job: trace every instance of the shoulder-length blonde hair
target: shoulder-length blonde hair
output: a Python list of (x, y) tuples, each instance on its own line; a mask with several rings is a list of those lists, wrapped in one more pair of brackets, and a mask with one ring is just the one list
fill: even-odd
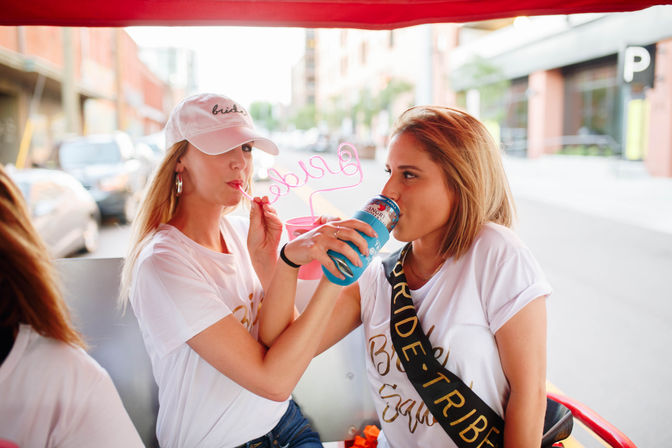
[(446, 226), (446, 232), (440, 249), (443, 256), (459, 258), (469, 249), (484, 224), (491, 221), (511, 228), (515, 213), (515, 207), (506, 176), (503, 168), (500, 150), (483, 124), (471, 115), (457, 109), (438, 106), (416, 106), (407, 110), (399, 117), (392, 130), (391, 136), (406, 133), (412, 134), (428, 153), (433, 160), (443, 169), (445, 183), (455, 194), (456, 202)]
[(82, 337), (72, 324), (68, 308), (62, 297), (59, 285), (46, 247), (31, 222), (25, 202), (18, 188), (0, 164), (0, 243), (0, 327), (10, 328), (16, 331), (21, 323), (29, 325), (39, 334), (75, 346), (85, 347)]
[[(190, 145), (187, 140), (182, 140), (166, 150), (166, 153), (161, 163), (156, 170), (146, 190), (137, 214), (133, 222), (129, 248), (122, 271), (119, 305), (124, 309), (128, 301), (131, 288), (133, 269), (139, 255), (159, 226), (170, 221), (175, 214), (179, 201), (175, 188), (176, 168), (178, 161), (186, 152)], [(244, 186), (245, 191), (250, 193), (251, 187), (249, 179)], [(231, 211), (236, 207), (224, 207), (223, 214)]]

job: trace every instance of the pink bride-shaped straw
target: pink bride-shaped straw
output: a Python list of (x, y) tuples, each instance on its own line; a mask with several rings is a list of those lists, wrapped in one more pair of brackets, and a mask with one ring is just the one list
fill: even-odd
[[(312, 217), (315, 217), (313, 205), (313, 196), (318, 193), (348, 188), (352, 188), (361, 184), (363, 179), (363, 175), (360, 162), (356, 148), (351, 144), (346, 142), (339, 145), (337, 152), (339, 166), (338, 170), (332, 170), (328, 165), (325, 159), (318, 155), (310, 157), (307, 163), (299, 160), (298, 164), (304, 174), (303, 179), (299, 179), (299, 175), (291, 172), (283, 175), (273, 168), (269, 170), (269, 177), (274, 183), (269, 188), (269, 192), (273, 197), (269, 199), (269, 204), (273, 204), (280, 197), (288, 194), (290, 190), (304, 186), (309, 179), (320, 179), (324, 177), (327, 171), (331, 174), (343, 174), (347, 176), (359, 175), (358, 181), (354, 184), (317, 190), (311, 193), (309, 197), (309, 203)], [(238, 188), (248, 200), (252, 201), (253, 197), (248, 194), (240, 185)]]
[(253, 201), (254, 199), (253, 197), (246, 192), (242, 186), (243, 185), (238, 185), (238, 188), (241, 192), (249, 201)]

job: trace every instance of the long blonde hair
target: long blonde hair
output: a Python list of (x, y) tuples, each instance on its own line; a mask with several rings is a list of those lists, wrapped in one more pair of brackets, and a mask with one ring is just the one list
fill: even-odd
[[(133, 222), (129, 247), (122, 271), (119, 305), (124, 309), (127, 305), (131, 288), (133, 270), (138, 257), (160, 225), (168, 222), (174, 217), (179, 201), (179, 197), (176, 193), (175, 185), (176, 167), (179, 160), (186, 152), (190, 145), (187, 140), (182, 140), (166, 150), (166, 153), (147, 188), (139, 208), (138, 213)], [(250, 193), (251, 189), (249, 178), (244, 186), (245, 191)], [(232, 211), (236, 207), (224, 207), (223, 214)]]
[(515, 207), (502, 162), (500, 150), (483, 124), (474, 117), (465, 112), (453, 108), (438, 106), (416, 106), (407, 110), (399, 117), (392, 130), (391, 136), (406, 133), (412, 134), (444, 172), (444, 179), (450, 189), (455, 193), (456, 204), (446, 225), (446, 233), (440, 249), (441, 255), (458, 258), (469, 249), (483, 225), (491, 221), (511, 228), (515, 215)]
[(31, 223), (27, 207), (19, 190), (0, 164), (0, 243), (0, 326), (17, 331), (20, 324), (28, 324), (39, 334), (75, 346), (86, 347), (79, 332), (73, 326), (68, 308), (62, 297), (59, 284), (46, 247), (41, 238)]

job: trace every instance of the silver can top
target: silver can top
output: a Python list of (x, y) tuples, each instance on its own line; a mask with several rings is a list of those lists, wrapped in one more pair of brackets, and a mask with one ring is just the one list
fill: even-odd
[(370, 200), (362, 209), (365, 212), (373, 216), (377, 219), (391, 232), (396, 225), (399, 219), (400, 211), (396, 203), (391, 199), (382, 195), (377, 195)]

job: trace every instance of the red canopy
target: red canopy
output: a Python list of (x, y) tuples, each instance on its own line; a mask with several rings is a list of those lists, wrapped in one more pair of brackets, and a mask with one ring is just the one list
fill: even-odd
[(483, 0), (395, 0), (363, 0), (357, 1), (335, 0), (312, 1), (300, 0), (291, 1), (281, 0), (266, 1), (244, 0), (3, 0), (0, 25), (110, 26), (157, 25), (224, 25), (322, 27), (333, 27), (377, 29), (389, 29), (425, 23), (444, 22), (465, 22), (523, 15), (536, 15), (599, 12), (630, 11), (668, 2), (652, 0)]

